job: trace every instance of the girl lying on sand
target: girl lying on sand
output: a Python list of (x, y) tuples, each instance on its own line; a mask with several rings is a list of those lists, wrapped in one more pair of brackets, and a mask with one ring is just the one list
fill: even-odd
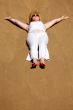
[(47, 49), (48, 41), (48, 36), (46, 32), (46, 30), (53, 26), (54, 24), (58, 23), (63, 20), (65, 20), (69, 18), (68, 16), (63, 16), (59, 18), (57, 18), (44, 24), (41, 20), (40, 17), (39, 13), (36, 11), (33, 12), (32, 11), (29, 17), (29, 24), (25, 23), (23, 23), (20, 21), (11, 17), (10, 16), (5, 18), (5, 20), (7, 20), (20, 27), (28, 32), (27, 43), (29, 47), (29, 49), (30, 49), (27, 57), (26, 60), (31, 61), (32, 61), (32, 68), (37, 68), (35, 67), (39, 65), (41, 68), (45, 68), (46, 64), (45, 65), (45, 60), (46, 60), (50, 59), (49, 54), (48, 47)]

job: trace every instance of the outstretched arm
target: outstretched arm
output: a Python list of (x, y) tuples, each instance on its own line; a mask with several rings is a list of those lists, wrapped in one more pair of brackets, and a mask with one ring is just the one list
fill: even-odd
[(46, 29), (50, 28), (51, 27), (55, 24), (63, 20), (65, 20), (69, 18), (68, 16), (64, 17), (63, 15), (62, 17), (58, 18), (46, 23), (45, 24)]
[(15, 19), (10, 16), (8, 17), (6, 17), (5, 20), (7, 20), (14, 24), (27, 31), (28, 31), (28, 25), (26, 23), (22, 23), (21, 21)]

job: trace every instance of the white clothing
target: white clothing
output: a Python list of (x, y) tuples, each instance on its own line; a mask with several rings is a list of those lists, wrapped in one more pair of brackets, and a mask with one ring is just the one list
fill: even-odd
[(45, 32), (46, 29), (44, 25), (41, 21), (33, 21), (35, 22), (31, 22), (29, 26), (29, 33), (35, 31), (33, 30), (38, 30), (36, 29), (41, 30)]
[[(29, 26), (29, 30), (27, 40), (27, 42), (29, 46), (30, 50), (26, 59), (26, 60), (30, 61), (34, 58), (38, 59), (43, 58), (47, 60), (48, 58), (49, 60), (49, 53), (47, 47), (48, 41), (48, 37), (46, 31), (45, 33), (45, 28), (44, 24), (40, 21), (35, 21), (37, 22), (31, 22)], [(43, 30), (39, 32), (34, 32), (34, 30)]]

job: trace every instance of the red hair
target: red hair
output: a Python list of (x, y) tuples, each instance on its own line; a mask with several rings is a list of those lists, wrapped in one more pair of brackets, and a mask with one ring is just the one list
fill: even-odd
[(39, 11), (38, 13), (38, 11), (34, 11), (30, 13), (29, 18), (29, 23), (33, 21), (32, 18), (33, 15), (38, 15), (40, 19)]

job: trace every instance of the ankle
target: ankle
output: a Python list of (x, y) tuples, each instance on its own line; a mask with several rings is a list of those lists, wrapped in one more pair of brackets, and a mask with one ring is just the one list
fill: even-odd
[(33, 63), (38, 64), (38, 63), (37, 59), (33, 59)]
[(40, 64), (41, 63), (45, 64), (45, 61), (42, 57), (40, 60)]

